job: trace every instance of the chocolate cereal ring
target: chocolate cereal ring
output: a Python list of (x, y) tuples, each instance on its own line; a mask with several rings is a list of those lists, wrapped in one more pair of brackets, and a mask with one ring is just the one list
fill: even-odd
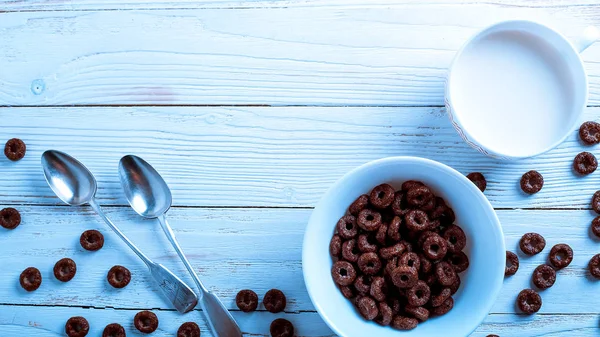
[(437, 234), (432, 234), (425, 240), (423, 244), (422, 249), (424, 255), (431, 260), (439, 260), (445, 257), (447, 250), (447, 245), (446, 241), (442, 237)]
[(408, 289), (406, 293), (407, 300), (409, 305), (417, 307), (422, 306), (429, 302), (431, 294), (430, 287), (423, 281), (419, 279), (413, 287)]
[(537, 171), (531, 170), (523, 175), (520, 181), (520, 186), (524, 193), (530, 194), (534, 194), (538, 192), (542, 189), (544, 182), (543, 176)]
[(414, 268), (406, 266), (400, 266), (394, 269), (393, 269), (390, 276), (394, 285), (399, 288), (411, 288), (417, 283), (418, 279), (418, 272)]
[(386, 326), (390, 325), (393, 319), (393, 312), (390, 306), (385, 302), (380, 302), (378, 305), (379, 310), (379, 314), (378, 315), (374, 320), (377, 324), (384, 326)]
[(591, 206), (594, 211), (599, 214), (600, 214), (600, 191), (596, 191), (593, 196), (592, 199)]
[(393, 212), (396, 216), (404, 216), (408, 209), (405, 199), (405, 193), (401, 191), (399, 191), (395, 193), (394, 199), (391, 205), (391, 208)]
[(578, 174), (583, 175), (587, 175), (593, 173), (597, 169), (598, 165), (597, 159), (592, 153), (586, 152), (580, 152), (574, 159), (573, 164), (573, 168)]
[[(258, 306), (259, 301), (258, 296), (255, 292), (249, 289), (245, 289), (239, 291), (236, 296), (236, 304), (239, 309), (243, 312), (251, 312), (256, 310)], [(335, 282), (335, 275), (334, 280)]]
[(420, 263), (420, 271), (425, 274), (429, 274), (432, 271), (433, 267), (433, 263), (426, 257), (422, 254), (420, 254), (422, 253), (418, 254)]
[(75, 276), (77, 268), (76, 269), (76, 264), (72, 259), (68, 258), (63, 258), (56, 263), (53, 270), (55, 276), (59, 281), (66, 282), (70, 281)]
[(278, 318), (273, 321), (270, 326), (270, 333), (272, 337), (293, 337), (294, 333), (294, 329), (293, 324), (289, 321), (285, 319), (281, 318)]
[(272, 313), (278, 313), (284, 310), (286, 305), (286, 298), (283, 292), (277, 289), (270, 289), (265, 295), (263, 299), (263, 304), (266, 310)]
[(130, 271), (126, 268), (120, 265), (116, 265), (111, 268), (107, 274), (107, 280), (110, 285), (117, 289), (123, 288), (129, 284), (131, 280), (131, 275)]
[(16, 161), (20, 160), (25, 157), (26, 151), (26, 144), (20, 139), (16, 138), (12, 138), (5, 143), (4, 153), (7, 158), (12, 161)]
[(336, 228), (337, 228), (337, 232), (340, 237), (344, 239), (351, 239), (355, 237), (358, 233), (357, 219), (351, 215), (346, 215), (341, 218), (338, 222)]
[(591, 229), (593, 233), (596, 237), (600, 238), (600, 216), (598, 216), (592, 220), (591, 225)]
[(517, 298), (517, 305), (521, 311), (527, 314), (531, 314), (535, 313), (539, 311), (542, 305), (542, 299), (538, 293), (531, 289), (523, 289), (519, 294)]
[(388, 260), (394, 257), (400, 257), (406, 250), (406, 248), (404, 244), (400, 243), (396, 243), (396, 244), (390, 247), (382, 248), (379, 251), (380, 257), (384, 259)]
[(363, 209), (359, 214), (357, 219), (357, 223), (359, 227), (366, 231), (376, 231), (381, 226), (382, 222), (382, 218), (380, 213), (369, 209)]
[(346, 261), (336, 261), (333, 265), (331, 272), (333, 279), (335, 283), (341, 286), (347, 286), (352, 284), (355, 280), (357, 275), (354, 266), (350, 263)]
[(391, 205), (394, 199), (395, 191), (393, 187), (388, 184), (382, 184), (377, 186), (370, 192), (369, 196), (369, 200), (371, 204), (375, 207), (379, 209), (384, 209)]
[(375, 275), (380, 271), (382, 267), (382, 263), (379, 257), (376, 253), (371, 252), (365, 253), (360, 256), (357, 262), (359, 270), (363, 272), (364, 274), (369, 275)]
[(598, 279), (600, 279), (600, 254), (596, 254), (598, 255), (593, 256), (590, 261), (588, 265), (588, 269), (589, 269), (591, 275)]
[(356, 301), (356, 305), (360, 314), (367, 320), (374, 320), (378, 316), (379, 312), (378, 306), (376, 301), (372, 298), (367, 296), (362, 296)]
[(201, 333), (200, 327), (194, 322), (184, 322), (179, 328), (177, 332), (177, 337), (200, 337)]
[(96, 251), (102, 248), (104, 244), (104, 237), (99, 231), (95, 230), (87, 230), (81, 234), (80, 239), (80, 245), (85, 249), (89, 251)]
[(405, 216), (405, 220), (406, 226), (409, 231), (423, 231), (428, 229), (429, 225), (429, 221), (428, 217), (426, 213), (420, 210), (410, 210)]
[(527, 233), (522, 236), (520, 243), (520, 248), (525, 254), (530, 255), (535, 255), (541, 252), (545, 248), (546, 242), (544, 238), (540, 234), (534, 233)]
[(579, 135), (582, 141), (587, 145), (592, 145), (600, 143), (600, 124), (592, 121), (587, 121), (582, 124), (579, 130)]
[(388, 230), (387, 235), (390, 240), (396, 242), (401, 240), (401, 235), (400, 231), (402, 222), (401, 218), (397, 216), (395, 216), (390, 223), (388, 227)]
[(340, 257), (342, 250), (342, 240), (340, 236), (336, 234), (331, 238), (329, 249), (331, 256), (338, 258)]
[(339, 286), (339, 288), (343, 296), (348, 299), (351, 299), (355, 297), (354, 291), (352, 286)]
[(444, 288), (437, 288), (434, 294), (431, 295), (431, 307), (437, 307), (443, 305), (446, 301), (447, 299), (451, 297), (452, 293), (451, 294), (451, 289), (447, 287), (442, 287)]
[(418, 323), (418, 320), (414, 318), (410, 317), (402, 316), (395, 316), (393, 320), (391, 325), (394, 329), (401, 330), (411, 330), (417, 327)]
[(400, 258), (398, 262), (399, 265), (404, 265), (415, 268), (418, 272), (420, 269), (420, 261), (419, 257), (416, 253), (412, 252), (405, 252)]
[(413, 207), (421, 207), (425, 205), (429, 202), (435, 197), (429, 188), (425, 186), (420, 186), (418, 187), (414, 187), (410, 189), (406, 192), (406, 199), (408, 204)]
[(20, 225), (21, 221), (21, 216), (19, 212), (19, 211), (14, 208), (9, 207), (1, 210), (0, 211), (0, 225), (4, 228), (12, 230), (13, 229)]
[(431, 313), (432, 315), (436, 316), (440, 316), (444, 315), (450, 311), (453, 307), (454, 303), (453, 297), (449, 297), (443, 304), (437, 307), (432, 308)]
[(379, 276), (375, 276), (377, 277), (373, 277), (370, 288), (369, 295), (377, 301), (382, 302), (386, 300), (387, 294), (388, 291), (386, 282), (384, 278)]
[(478, 172), (471, 172), (473, 173), (469, 173), (466, 177), (475, 184), (478, 189), (482, 192), (484, 192), (487, 186), (487, 182), (485, 178), (482, 173)]
[(88, 334), (89, 330), (89, 324), (87, 320), (83, 317), (79, 316), (69, 318), (65, 325), (65, 333), (70, 337), (84, 337)]
[(349, 206), (349, 213), (354, 216), (357, 216), (359, 213), (361, 211), (367, 207), (369, 203), (369, 196), (365, 194), (364, 194), (360, 196)]
[(429, 318), (430, 312), (426, 308), (422, 307), (414, 307), (409, 305), (404, 308), (404, 309), (406, 313), (412, 316), (418, 320), (419, 322), (423, 322), (427, 320)]
[(361, 275), (357, 277), (353, 284), (354, 288), (358, 293), (362, 295), (366, 295), (370, 293), (370, 290), (372, 282), (372, 278), (369, 276), (363, 275)]
[(449, 287), (451, 291), (451, 295), (453, 295), (457, 292), (460, 287), (461, 283), (461, 280), (459, 275), (457, 275), (457, 278), (455, 282), (450, 286)]
[(134, 320), (134, 325), (137, 330), (143, 333), (150, 333), (154, 332), (158, 328), (159, 322), (158, 318), (155, 314), (150, 311), (140, 311), (135, 315)]
[(387, 241), (387, 236), (388, 226), (386, 223), (382, 223), (377, 231), (375, 235), (375, 240), (381, 245), (385, 245)]
[(425, 241), (430, 235), (437, 234), (436, 232), (429, 230), (428, 231), (422, 232), (420, 234), (416, 242), (418, 247), (422, 249), (423, 245)]
[(460, 273), (468, 269), (469, 265), (469, 260), (467, 256), (464, 252), (460, 251), (456, 253), (450, 253), (446, 256), (447, 260), (457, 273)]
[(457, 275), (453, 267), (447, 262), (444, 261), (439, 263), (435, 266), (435, 273), (438, 281), (441, 285), (445, 286), (449, 286), (453, 284), (456, 280)]
[(552, 248), (549, 255), (549, 261), (555, 268), (560, 269), (567, 267), (571, 263), (573, 259), (573, 251), (569, 245), (561, 243), (554, 246)]
[(407, 180), (409, 181), (405, 181), (401, 186), (401, 190), (406, 191), (416, 187), (425, 186), (422, 182), (414, 180)]
[(102, 337), (126, 337), (126, 333), (124, 328), (119, 324), (115, 323), (112, 323), (107, 325), (103, 331)]
[(357, 262), (360, 252), (357, 246), (355, 238), (347, 241), (342, 244), (342, 258), (347, 261), (353, 263)]
[(535, 286), (540, 289), (546, 289), (551, 287), (555, 283), (556, 279), (556, 271), (551, 267), (547, 265), (539, 265), (534, 271), (532, 276), (532, 280)]
[(455, 253), (463, 250), (466, 246), (466, 236), (463, 230), (459, 226), (455, 225), (449, 225), (444, 231), (442, 235), (447, 242), (447, 248), (449, 252)]
[(519, 265), (519, 260), (517, 255), (509, 251), (506, 251), (506, 259), (505, 276), (510, 276), (514, 275), (518, 271)]
[(42, 277), (40, 272), (37, 268), (33, 267), (28, 267), (21, 273), (19, 278), (20, 284), (22, 288), (29, 292), (37, 290), (40, 286), (42, 282)]
[(377, 242), (376, 241), (373, 236), (365, 234), (361, 234), (358, 238), (357, 243), (359, 251), (364, 252), (362, 253), (371, 252), (377, 252), (378, 248)]

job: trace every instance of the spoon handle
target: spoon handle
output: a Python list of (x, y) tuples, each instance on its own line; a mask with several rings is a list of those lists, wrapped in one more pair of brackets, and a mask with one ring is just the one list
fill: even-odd
[(219, 299), (204, 286), (180, 247), (171, 228), (168, 223), (164, 214), (158, 217), (159, 222), (168, 239), (171, 243), (198, 287), (201, 293), (200, 304), (203, 311), (207, 318), (208, 324), (217, 337), (241, 337), (242, 333), (238, 325), (231, 314)]

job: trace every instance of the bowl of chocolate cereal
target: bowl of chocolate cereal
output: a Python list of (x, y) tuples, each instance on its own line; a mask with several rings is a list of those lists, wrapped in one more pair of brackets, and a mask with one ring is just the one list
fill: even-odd
[(309, 296), (320, 315), (334, 332), (343, 337), (376, 336), (380, 337), (397, 336), (400, 330), (410, 336), (467, 336), (480, 324), (490, 311), (501, 288), (505, 270), (505, 248), (501, 225), (491, 205), (475, 184), (454, 169), (435, 161), (414, 157), (390, 157), (365, 164), (346, 174), (329, 189), (315, 208), (306, 229), (303, 246), (303, 273)]

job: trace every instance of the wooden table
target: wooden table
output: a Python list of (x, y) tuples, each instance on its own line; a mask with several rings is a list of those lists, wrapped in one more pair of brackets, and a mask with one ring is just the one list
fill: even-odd
[[(491, 314), (472, 336), (598, 336), (600, 332), (597, 293), (600, 287), (586, 272), (587, 261), (600, 250), (600, 241), (591, 237), (589, 225), (594, 216), (589, 206), (590, 197), (600, 186), (599, 172), (581, 179), (571, 172), (572, 157), (584, 149), (574, 132), (559, 148), (533, 159), (506, 163), (484, 157), (466, 145), (451, 127), (443, 107), (443, 86), (448, 65), (463, 42), (480, 28), (506, 18), (530, 18), (552, 23), (574, 40), (587, 25), (600, 23), (600, 4), (595, 0), (433, 0), (121, 0), (20, 1), (0, 0), (0, 138), (22, 138), (28, 145), (27, 157), (18, 163), (0, 159), (0, 207), (13, 206), (23, 212), (23, 225), (12, 231), (0, 229), (0, 330), (3, 336), (64, 336), (64, 323), (70, 316), (83, 315), (91, 322), (90, 336), (99, 336), (106, 323), (119, 322), (135, 337), (131, 318), (141, 309), (151, 309), (160, 316), (160, 329), (151, 336), (172, 336), (183, 321), (197, 321), (204, 336), (212, 336), (198, 311), (179, 316), (158, 294), (143, 265), (88, 207), (73, 208), (62, 205), (45, 184), (40, 166), (40, 153), (50, 148), (66, 151), (87, 164), (100, 181), (98, 195), (109, 216), (151, 257), (191, 281), (155, 221), (142, 220), (127, 205), (118, 182), (117, 165), (120, 156), (131, 153), (144, 157), (162, 173), (173, 190), (175, 204), (169, 215), (175, 232), (201, 278), (230, 308), (247, 336), (267, 336), (271, 320), (283, 316), (293, 322), (299, 336), (333, 336), (309, 300), (302, 277), (301, 250), (304, 229), (312, 208), (327, 188), (347, 171), (368, 161), (388, 156), (411, 155), (435, 159), (466, 173), (481, 170), (489, 180), (486, 195), (500, 216), (508, 249), (516, 251), (520, 235), (533, 230), (544, 235), (549, 245), (541, 255), (522, 259), (518, 275), (507, 279)], [(534, 317), (516, 314), (514, 302), (517, 292), (529, 286), (532, 269), (545, 261), (550, 246), (562, 241), (575, 249), (574, 263), (558, 273), (556, 285), (542, 293), (544, 305)], [(253, 288), (261, 297), (269, 288), (281, 288), (289, 298), (285, 313), (275, 315), (262, 310), (248, 315), (237, 311), (233, 297), (242, 288)], [(585, 113), (586, 120), (600, 119), (600, 47), (597, 43), (582, 54), (590, 79), (590, 104)], [(541, 193), (527, 198), (517, 188), (520, 175), (533, 168), (542, 172), (547, 181)], [(39, 267), (45, 280), (38, 292), (26, 293), (18, 286), (18, 274), (29, 265)], [(121, 290), (112, 289), (105, 280), (107, 270), (117, 263), (129, 267), (134, 275), (131, 285)], [(83, 252), (78, 242), (81, 231), (96, 227), (106, 235), (106, 246), (97, 253)], [(77, 277), (63, 285), (51, 275), (55, 261), (68, 256), (78, 261)]]

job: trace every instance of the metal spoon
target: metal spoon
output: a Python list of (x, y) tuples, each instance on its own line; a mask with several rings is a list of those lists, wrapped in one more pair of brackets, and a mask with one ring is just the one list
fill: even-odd
[(91, 172), (80, 162), (65, 153), (53, 150), (49, 150), (43, 153), (41, 161), (47, 183), (58, 197), (68, 205), (77, 206), (89, 204), (94, 210), (108, 225), (140, 258), (148, 267), (153, 278), (157, 283), (164, 294), (180, 313), (190, 312), (196, 305), (198, 300), (193, 290), (164, 266), (153, 262), (136, 247), (107, 217), (95, 199), (97, 188), (97, 183)]
[(133, 209), (144, 218), (157, 218), (166, 235), (193, 278), (200, 291), (200, 305), (206, 316), (211, 329), (218, 337), (238, 337), (242, 336), (241, 330), (229, 312), (218, 298), (203, 285), (193, 268), (183, 253), (166, 219), (166, 213), (172, 205), (172, 197), (169, 187), (156, 170), (144, 160), (136, 156), (128, 155), (121, 159), (119, 165), (119, 176), (126, 196)]

